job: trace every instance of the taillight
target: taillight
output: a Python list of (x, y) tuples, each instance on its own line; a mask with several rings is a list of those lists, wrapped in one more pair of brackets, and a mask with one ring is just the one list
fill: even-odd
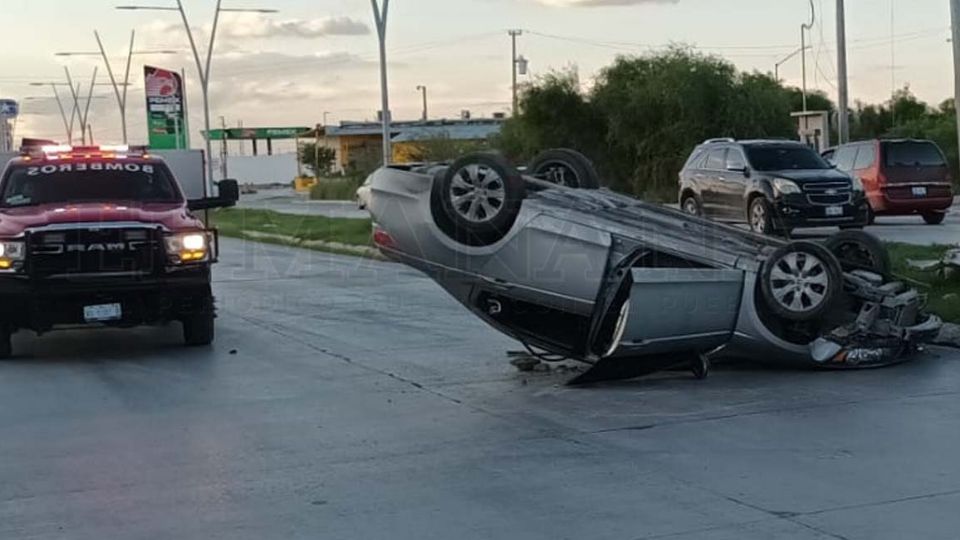
[(383, 229), (375, 225), (373, 232), (373, 241), (378, 247), (385, 248), (395, 248), (396, 246), (394, 239)]

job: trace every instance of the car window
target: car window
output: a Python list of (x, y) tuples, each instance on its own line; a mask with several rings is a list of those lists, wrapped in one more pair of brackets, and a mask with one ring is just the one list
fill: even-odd
[(708, 156), (704, 167), (705, 169), (714, 170), (723, 170), (726, 166), (726, 158), (725, 160), (726, 149), (717, 149), (711, 151)]
[(753, 168), (759, 171), (812, 170), (828, 169), (832, 167), (819, 155), (809, 147), (798, 145), (760, 145), (756, 146), (747, 146), (746, 151), (750, 162)]
[(885, 165), (892, 167), (942, 167), (946, 165), (943, 155), (934, 143), (922, 141), (907, 141), (903, 142), (885, 142)]
[(688, 159), (684, 166), (684, 169), (693, 168), (701, 168), (705, 151), (700, 148), (696, 148), (693, 152)]
[(726, 163), (726, 168), (729, 170), (741, 170), (745, 168), (746, 164), (745, 158), (740, 150), (732, 148), (727, 150)]
[(854, 170), (862, 170), (873, 166), (876, 159), (876, 151), (873, 144), (868, 144), (864, 145), (859, 145), (859, 149), (853, 167)]
[(838, 169), (842, 171), (852, 171), (857, 155), (857, 146), (845, 146), (838, 149), (835, 158), (835, 162)]
[(0, 205), (8, 207), (30, 206), (39, 204), (103, 201), (177, 202), (182, 200), (173, 180), (165, 166), (151, 163), (82, 161), (73, 163), (27, 165), (11, 167), (3, 184), (2, 198)]

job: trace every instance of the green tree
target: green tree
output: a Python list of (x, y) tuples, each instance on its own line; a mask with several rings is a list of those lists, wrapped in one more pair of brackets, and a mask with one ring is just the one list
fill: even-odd
[(314, 177), (329, 176), (334, 166), (336, 158), (336, 153), (334, 149), (324, 146), (317, 146), (316, 143), (308, 142), (300, 145), (299, 156), (300, 161), (310, 172)]

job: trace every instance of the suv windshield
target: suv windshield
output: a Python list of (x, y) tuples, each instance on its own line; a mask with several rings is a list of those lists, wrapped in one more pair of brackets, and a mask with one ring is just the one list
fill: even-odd
[(172, 178), (165, 166), (150, 163), (85, 161), (81, 162), (34, 165), (21, 165), (13, 167), (4, 182), (1, 205), (5, 207), (17, 207), (56, 203), (107, 201), (131, 201), (165, 203), (181, 202), (181, 198)]
[(803, 146), (789, 145), (791, 146), (749, 146), (745, 147), (751, 165), (755, 170), (762, 171), (807, 170), (818, 170), (832, 168), (828, 163), (811, 149)]
[(886, 149), (886, 165), (890, 167), (942, 167), (946, 166), (945, 160), (938, 147), (930, 142), (891, 142), (885, 143)]

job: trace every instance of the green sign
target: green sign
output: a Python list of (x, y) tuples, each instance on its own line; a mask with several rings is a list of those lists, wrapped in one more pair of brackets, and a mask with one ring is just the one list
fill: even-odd
[(188, 126), (186, 120), (184, 91), (182, 78), (178, 73), (154, 67), (144, 66), (147, 107), (147, 122), (149, 146), (154, 149), (184, 149), (188, 147)]
[(304, 127), (269, 127), (265, 128), (240, 128), (216, 129), (210, 130), (210, 140), (222, 140), (281, 139), (295, 139), (312, 130), (314, 128)]

